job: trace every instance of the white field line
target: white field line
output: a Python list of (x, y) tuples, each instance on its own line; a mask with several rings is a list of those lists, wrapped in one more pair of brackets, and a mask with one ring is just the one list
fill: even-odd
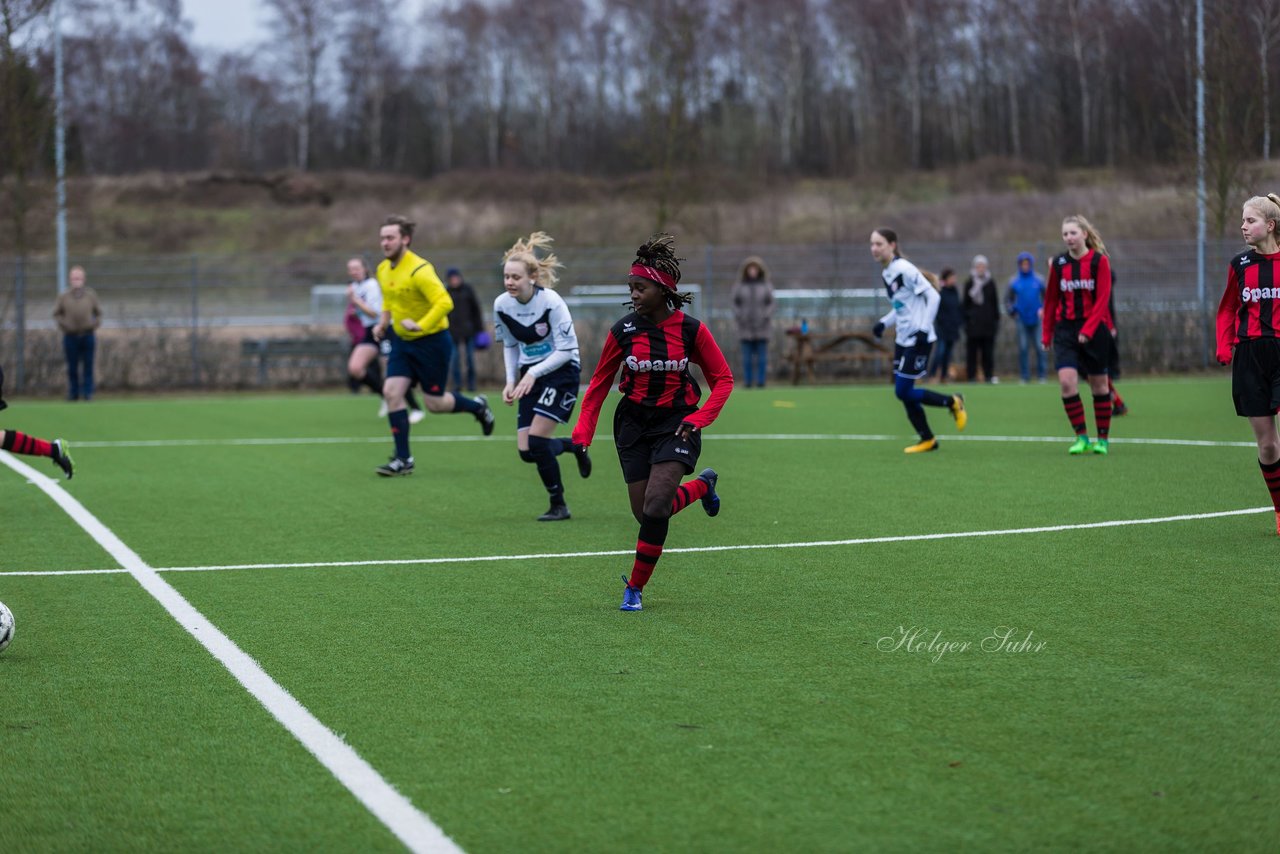
[[(390, 441), (387, 436), (371, 437), (234, 438), (230, 439), (172, 439), (101, 441), (89, 440), (72, 442), (73, 448), (151, 448), (180, 447), (384, 444)], [(710, 437), (716, 440), (743, 441), (898, 441), (910, 438), (903, 435), (877, 434), (728, 434), (710, 433)], [(1224, 441), (1187, 439), (1118, 437), (1110, 439), (1111, 444), (1202, 447), (1254, 448), (1255, 441)], [(938, 437), (944, 442), (956, 441), (1038, 443), (1069, 443), (1072, 437), (1054, 436), (1020, 436), (957, 434)], [(511, 436), (415, 435), (411, 438), (413, 443), (443, 443), (510, 442)], [(594, 442), (611, 443), (613, 438), (599, 435)]]
[(9, 454), (0, 451), (0, 462), (29, 480), (53, 500), (110, 555), (234, 676), (280, 723), (410, 850), (417, 852), (461, 852), (460, 848), (436, 825), (384, 779), (342, 739), (324, 725), (166, 581), (60, 485)]
[[(696, 547), (665, 548), (664, 554), (835, 547), (936, 540), (1023, 535), (1192, 521), (1273, 512), (1273, 507), (1255, 508), (1169, 516), (1021, 528), (873, 537), (781, 543), (742, 544)], [(215, 565), (155, 568), (152, 572), (202, 572), (248, 570), (337, 568), (458, 564), (512, 561), (539, 561), (632, 555), (634, 550), (617, 550), (403, 559)], [(126, 570), (92, 569), (84, 570), (0, 572), (0, 579), (11, 576), (45, 576), (120, 573)]]

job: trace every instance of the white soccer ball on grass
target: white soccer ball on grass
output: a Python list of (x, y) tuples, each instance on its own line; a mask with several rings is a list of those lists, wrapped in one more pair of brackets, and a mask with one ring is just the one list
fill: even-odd
[(7, 606), (0, 602), (0, 651), (3, 651), (13, 639), (15, 631), (15, 623), (13, 615)]

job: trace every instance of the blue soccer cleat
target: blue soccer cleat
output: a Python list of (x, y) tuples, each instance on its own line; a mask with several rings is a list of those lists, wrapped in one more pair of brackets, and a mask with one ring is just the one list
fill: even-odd
[(720, 498), (716, 491), (718, 476), (714, 469), (706, 468), (697, 477), (708, 484), (708, 492), (700, 499), (707, 515), (714, 518), (720, 510)]
[(642, 611), (642, 606), (641, 600), (642, 594), (641, 589), (632, 587), (627, 577), (625, 575), (621, 576), (626, 586), (620, 610), (625, 611)]

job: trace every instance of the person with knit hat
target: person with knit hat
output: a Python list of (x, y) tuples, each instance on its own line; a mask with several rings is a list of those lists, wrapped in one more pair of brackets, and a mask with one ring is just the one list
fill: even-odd
[(476, 392), (476, 374), (474, 354), (477, 333), (485, 329), (481, 307), (473, 288), (465, 282), (460, 269), (451, 266), (446, 272), (446, 284), (449, 295), (453, 301), (453, 308), (448, 315), (450, 332), (454, 347), (451, 369), (452, 386), (455, 393), (463, 391), (463, 362), (467, 368), (465, 374), (466, 392)]
[(1040, 345), (1040, 327), (1042, 319), (1045, 288), (1044, 280), (1034, 270), (1035, 258), (1030, 252), (1021, 252), (1017, 258), (1018, 272), (1011, 278), (1006, 295), (1007, 314), (1018, 323), (1019, 366), (1022, 383), (1030, 381), (1030, 349), (1035, 348), (1037, 378), (1042, 384), (1046, 379), (1045, 352)]
[(772, 330), (772, 319), (775, 307), (774, 289), (764, 262), (754, 254), (743, 261), (736, 281), (731, 292), (735, 320), (742, 346), (743, 362), (742, 372), (746, 387), (764, 387), (767, 377), (767, 349)]

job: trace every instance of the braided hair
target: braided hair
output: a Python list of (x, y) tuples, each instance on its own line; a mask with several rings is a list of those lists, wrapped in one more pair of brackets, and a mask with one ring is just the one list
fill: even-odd
[[(674, 247), (674, 236), (666, 233), (657, 233), (637, 249), (635, 263), (651, 267), (672, 277), (678, 285), (681, 278), (680, 262), (687, 259), (676, 257)], [(693, 302), (693, 294), (678, 292), (674, 289), (664, 288), (666, 303), (673, 311)]]

